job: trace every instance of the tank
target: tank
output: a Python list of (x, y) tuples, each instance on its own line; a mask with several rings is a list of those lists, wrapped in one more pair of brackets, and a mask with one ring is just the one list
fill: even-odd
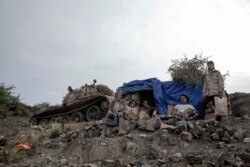
[(108, 111), (110, 102), (112, 101), (114, 97), (113, 96), (109, 96), (103, 95), (97, 91), (96, 87), (94, 86), (86, 86), (85, 84), (85, 86), (78, 89), (73, 90), (70, 86), (68, 89), (69, 93), (64, 97), (62, 105), (51, 107), (47, 109), (40, 111), (39, 111), (32, 116), (29, 121), (31, 125), (38, 125), (36, 124), (42, 125), (51, 124), (57, 122), (62, 122), (67, 123), (71, 122), (92, 121), (99, 120), (105, 116)]

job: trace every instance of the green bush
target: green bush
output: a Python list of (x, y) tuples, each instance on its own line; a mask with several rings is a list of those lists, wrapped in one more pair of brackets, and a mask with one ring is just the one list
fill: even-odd
[(179, 83), (185, 83), (190, 86), (192, 86), (198, 84), (203, 84), (204, 79), (207, 71), (206, 64), (208, 60), (208, 57), (203, 58), (202, 55), (195, 55), (192, 59), (188, 59), (185, 55), (184, 58), (172, 60), (172, 62), (173, 64), (169, 67), (168, 72), (169, 72), (171, 76), (173, 81)]
[(26, 150), (22, 150), (18, 152), (14, 155), (14, 156), (12, 160), (12, 162), (16, 162), (21, 160), (25, 158), (26, 156), (27, 158), (27, 154)]
[(101, 94), (109, 96), (113, 96), (114, 92), (114, 91), (107, 86), (102, 84), (99, 84), (96, 86), (98, 90)]
[(6, 84), (2, 83), (0, 83), (0, 106), (2, 106), (15, 109), (16, 108), (17, 108), (20, 103), (20, 96), (18, 95), (14, 95), (13, 89), (16, 88), (12, 85), (10, 86), (6, 86)]
[(56, 129), (52, 131), (49, 137), (50, 138), (56, 138), (60, 136), (61, 134), (60, 130), (58, 129)]
[(50, 104), (48, 102), (44, 102), (42, 103), (36, 104), (33, 106), (33, 110), (36, 111), (46, 109), (50, 107)]

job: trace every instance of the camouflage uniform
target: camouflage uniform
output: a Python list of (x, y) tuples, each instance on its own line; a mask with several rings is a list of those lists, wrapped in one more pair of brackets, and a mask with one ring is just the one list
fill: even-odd
[(215, 96), (219, 96), (219, 92), (223, 92), (224, 90), (224, 83), (223, 78), (221, 74), (218, 70), (213, 69), (213, 70), (208, 72), (208, 74), (207, 74), (204, 82), (203, 91), (204, 96), (201, 102), (201, 108), (202, 112), (201, 118), (204, 118), (204, 111), (206, 110), (207, 106), (208, 103), (211, 102), (214, 104), (214, 98)]
[(65, 104), (68, 105), (76, 101), (76, 97), (74, 91), (70, 92), (65, 96), (65, 97), (63, 101), (64, 106)]
[(118, 113), (118, 115), (123, 115), (124, 110), (125, 112), (126, 106), (127, 106), (126, 101), (123, 100), (119, 101), (115, 101), (115, 100), (111, 102), (110, 106), (109, 113)]
[(209, 71), (205, 78), (203, 92), (205, 96), (217, 96), (219, 95), (219, 91), (223, 92), (224, 88), (224, 84), (222, 75), (221, 74), (218, 70), (212, 70), (214, 71)]

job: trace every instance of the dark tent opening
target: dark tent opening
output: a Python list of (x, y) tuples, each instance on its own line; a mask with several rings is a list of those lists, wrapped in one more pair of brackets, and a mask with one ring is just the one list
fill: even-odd
[(151, 90), (142, 90), (144, 91), (139, 91), (140, 99), (141, 97), (140, 101), (140, 105), (141, 107), (145, 99), (146, 100), (147, 100), (149, 105), (154, 106), (152, 107), (156, 107), (154, 98), (153, 93), (153, 91)]

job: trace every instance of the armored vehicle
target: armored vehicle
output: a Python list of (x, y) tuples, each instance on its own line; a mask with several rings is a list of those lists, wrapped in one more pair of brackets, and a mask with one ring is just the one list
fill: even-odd
[(42, 111), (39, 111), (33, 115), (29, 121), (31, 125), (37, 125), (35, 124), (43, 125), (51, 123), (60, 122), (68, 123), (71, 122), (80, 122), (84, 120), (87, 121), (93, 121), (98, 120), (105, 116), (108, 111), (110, 102), (112, 101), (113, 97), (114, 96), (107, 96), (100, 94), (94, 86), (86, 86), (79, 89), (77, 89), (73, 90), (70, 86), (68, 89), (69, 93), (66, 95), (63, 101), (62, 105), (58, 106), (50, 107), (49, 108)]

